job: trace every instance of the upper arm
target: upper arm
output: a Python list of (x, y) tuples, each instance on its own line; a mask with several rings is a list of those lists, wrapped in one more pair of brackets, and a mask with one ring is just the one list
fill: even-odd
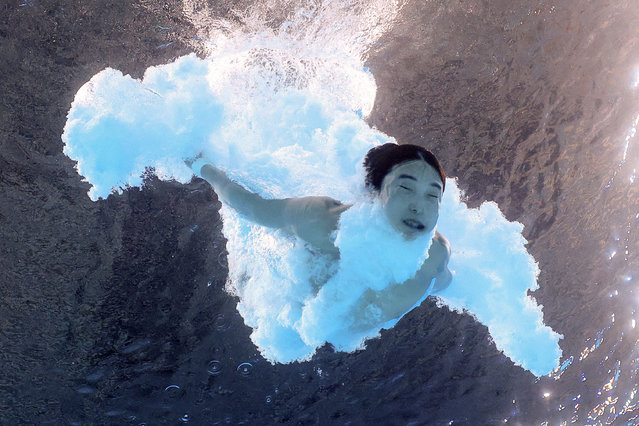
[(308, 239), (313, 240), (319, 237), (330, 234), (336, 228), (340, 211), (348, 207), (329, 197), (321, 196), (310, 196), (308, 197), (285, 199), (282, 209), (282, 219), (284, 226), (303, 239)]
[(200, 173), (213, 187), (221, 201), (238, 212), (249, 220), (261, 225), (274, 228), (286, 229), (297, 234), (304, 239), (316, 240), (326, 233), (330, 234), (337, 224), (340, 212), (348, 207), (329, 197), (312, 196), (308, 197), (280, 199), (266, 199), (257, 194), (250, 191), (228, 178), (225, 172), (209, 164), (201, 167)]
[(252, 221), (263, 226), (285, 230), (296, 234), (304, 239), (309, 231), (313, 234), (322, 230), (327, 230), (336, 224), (329, 223), (332, 216), (328, 213), (332, 204), (338, 202), (328, 197), (319, 197), (313, 196), (297, 198), (275, 199), (265, 199), (258, 195), (247, 191), (241, 198), (241, 202), (232, 207)]

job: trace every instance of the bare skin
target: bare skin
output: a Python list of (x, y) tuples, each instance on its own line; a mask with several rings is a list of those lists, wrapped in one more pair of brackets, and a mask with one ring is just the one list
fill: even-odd
[[(330, 236), (338, 227), (341, 214), (351, 207), (329, 197), (320, 196), (280, 199), (265, 199), (229, 179), (224, 172), (206, 163), (199, 171), (201, 176), (211, 184), (221, 201), (248, 219), (264, 226), (279, 229), (297, 236), (308, 244), (316, 251), (339, 257), (339, 251)], [(423, 233), (431, 232), (437, 221), (442, 192), (442, 182), (436, 170), (422, 160), (405, 162), (394, 167), (384, 179), (379, 195), (384, 210), (392, 226), (407, 239), (412, 239)], [(447, 266), (450, 255), (450, 246), (445, 237), (436, 232), (427, 258), (413, 278), (380, 291), (368, 290), (361, 299), (360, 310), (370, 305), (376, 306), (385, 320), (396, 318), (409, 310), (425, 294), (434, 278), (433, 291), (440, 291), (451, 283), (452, 276)]]

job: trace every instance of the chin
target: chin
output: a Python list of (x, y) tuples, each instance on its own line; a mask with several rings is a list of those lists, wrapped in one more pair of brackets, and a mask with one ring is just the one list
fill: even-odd
[(418, 231), (403, 231), (402, 234), (405, 239), (409, 240), (413, 240), (424, 234), (424, 232)]

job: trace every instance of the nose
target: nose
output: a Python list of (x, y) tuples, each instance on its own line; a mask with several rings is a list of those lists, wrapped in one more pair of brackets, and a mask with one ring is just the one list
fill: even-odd
[(418, 202), (414, 201), (409, 204), (409, 210), (414, 214), (421, 214), (423, 211), (423, 206)]

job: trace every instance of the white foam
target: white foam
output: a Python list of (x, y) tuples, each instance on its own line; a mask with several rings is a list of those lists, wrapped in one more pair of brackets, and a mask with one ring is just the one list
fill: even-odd
[[(166, 65), (149, 68), (141, 82), (110, 68), (94, 76), (76, 95), (64, 130), (65, 154), (78, 161), (78, 170), (92, 185), (89, 196), (96, 200), (125, 185), (138, 185), (145, 167), (155, 167), (160, 177), (189, 182), (191, 173), (181, 160), (201, 153), (243, 185), (267, 197), (292, 197), (308, 195), (327, 195), (347, 203), (361, 201), (363, 176), (360, 162), (369, 148), (394, 139), (368, 126), (363, 119), (373, 107), (376, 88), (372, 75), (362, 66), (361, 34), (367, 35), (365, 19), (349, 30), (347, 25), (356, 9), (334, 10), (325, 5), (320, 10), (292, 15), (294, 19), (315, 21), (315, 33), (299, 21), (285, 22), (279, 30), (269, 30), (253, 22), (240, 27), (222, 23), (206, 29), (213, 42), (205, 60), (190, 54)], [(373, 269), (371, 262), (358, 262), (358, 247), (391, 247), (390, 264), (406, 258), (378, 223), (371, 233), (355, 232), (347, 239), (337, 239), (344, 258), (340, 265), (313, 253), (286, 235), (248, 223), (228, 208), (222, 208), (229, 253), (229, 290), (240, 296), (239, 311), (254, 330), (251, 337), (267, 360), (283, 362), (308, 358), (326, 339), (343, 351), (361, 347), (365, 338), (375, 336), (382, 326), (392, 326), (396, 320), (354, 328), (353, 308), (366, 288), (380, 289), (413, 274), (419, 259), (414, 248), (408, 249), (415, 263), (385, 271), (393, 277)], [(456, 271), (452, 285), (441, 294), (443, 302), (456, 309), (467, 308), (486, 324), (499, 349), (536, 375), (546, 374), (557, 366), (560, 354), (557, 335), (543, 324), (541, 310), (525, 292), (536, 287), (537, 265), (525, 249), (521, 224), (508, 222), (494, 203), (486, 203), (479, 209), (469, 209), (462, 203), (454, 180), (448, 180), (437, 229), (450, 240), (453, 251), (450, 267)], [(317, 293), (312, 280), (328, 281)], [(393, 14), (382, 8), (380, 12), (388, 23)], [(353, 218), (362, 217), (365, 212), (352, 209)], [(332, 30), (340, 37), (320, 38)], [(367, 18), (378, 23), (380, 14)]]

